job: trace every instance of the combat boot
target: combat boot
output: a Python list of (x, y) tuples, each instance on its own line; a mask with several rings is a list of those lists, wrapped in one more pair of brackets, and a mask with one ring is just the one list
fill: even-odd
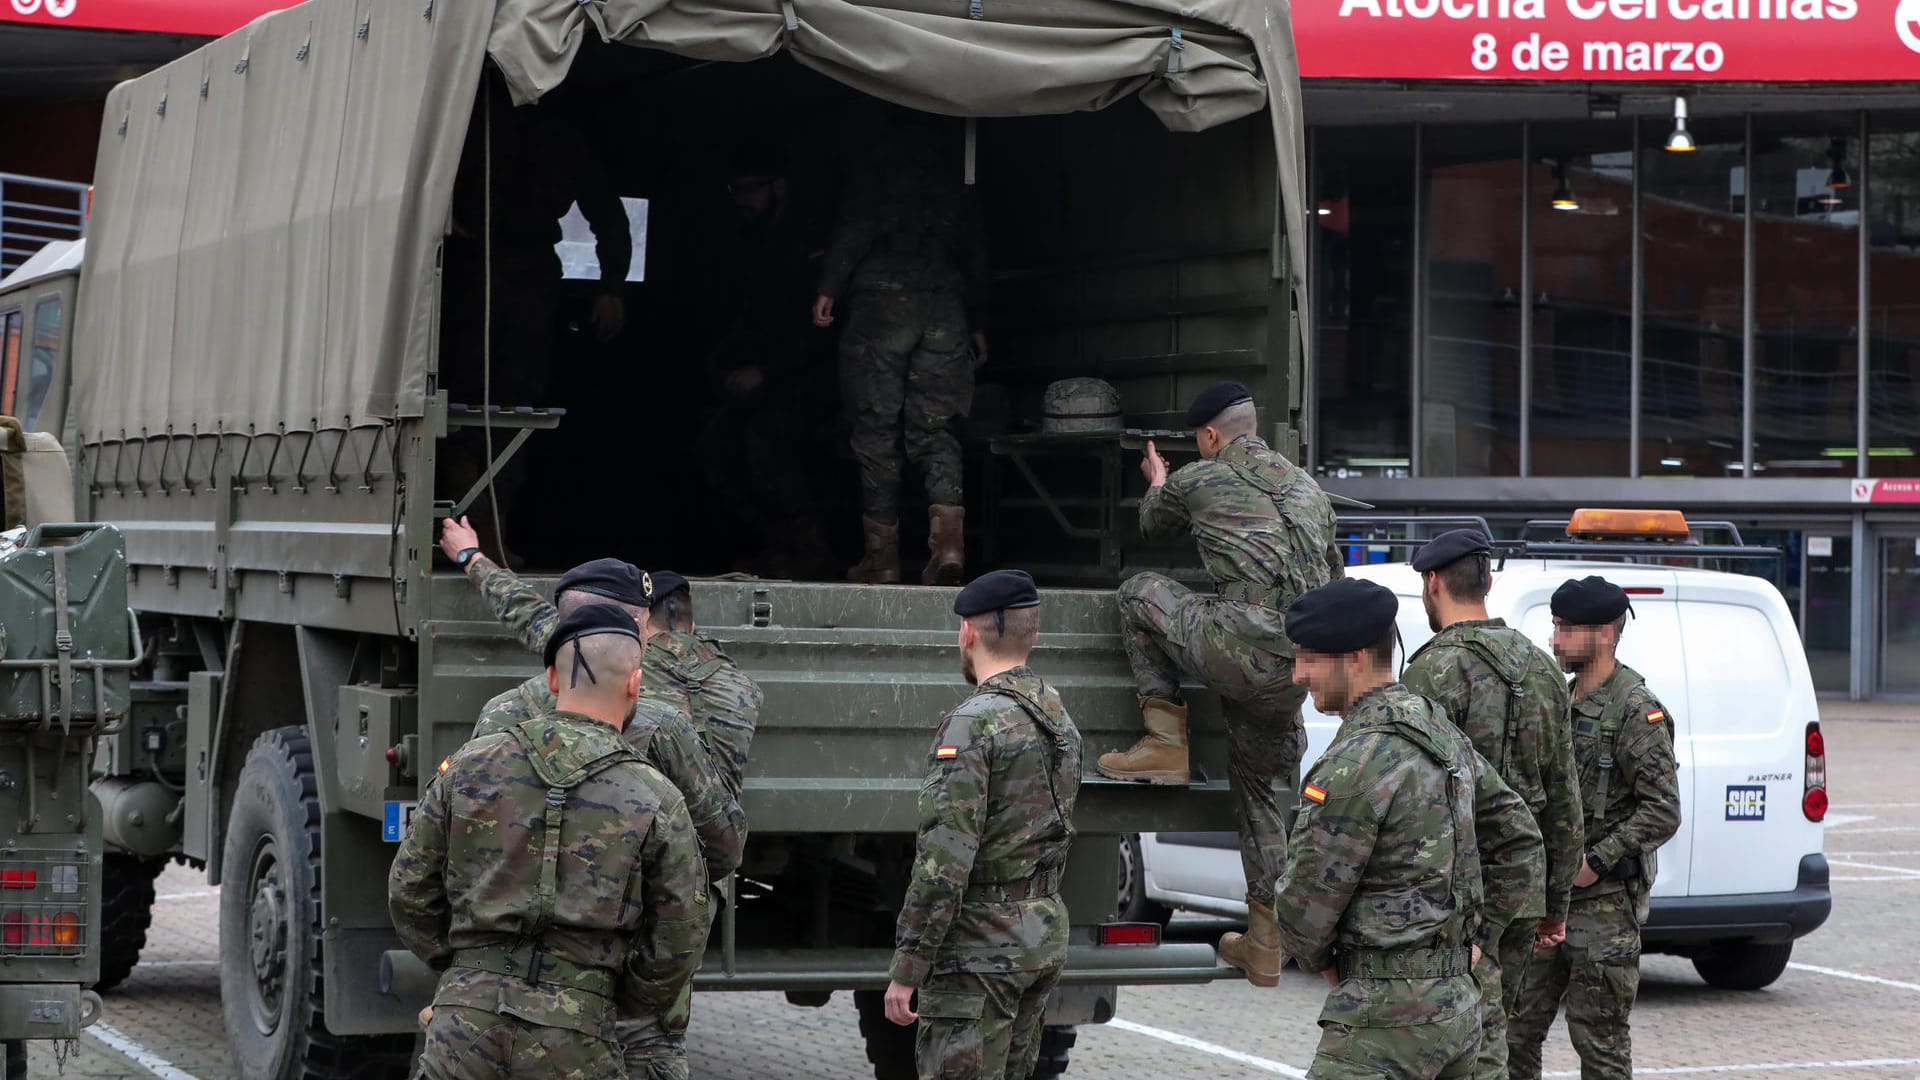
[(865, 539), (865, 554), (861, 561), (847, 571), (847, 580), (868, 584), (890, 584), (899, 582), (899, 524), (886, 524), (864, 516), (862, 520)]
[(1249, 982), (1260, 987), (1276, 987), (1283, 960), (1281, 953), (1275, 913), (1270, 906), (1248, 898), (1248, 924), (1246, 933), (1228, 932), (1221, 937), (1217, 948), (1221, 960), (1245, 972)]
[(923, 585), (962, 585), (964, 565), (964, 506), (936, 505), (929, 506), (929, 548), (931, 556), (922, 576)]
[(1098, 772), (1110, 778), (1125, 780), (1141, 780), (1158, 785), (1185, 785), (1189, 783), (1188, 737), (1188, 706), (1153, 697), (1139, 698), (1146, 733), (1134, 746), (1123, 752), (1111, 752), (1101, 755), (1097, 763)]

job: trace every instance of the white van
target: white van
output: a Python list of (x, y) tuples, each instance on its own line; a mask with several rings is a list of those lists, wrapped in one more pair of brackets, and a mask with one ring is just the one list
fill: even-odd
[[(1570, 577), (1600, 574), (1630, 593), (1635, 613), (1622, 638), (1618, 657), (1643, 675), (1674, 721), (1683, 805), (1683, 825), (1660, 852), (1644, 949), (1688, 956), (1706, 982), (1721, 988), (1758, 989), (1776, 980), (1788, 961), (1792, 942), (1823, 924), (1832, 909), (1822, 823), (1827, 803), (1824, 755), (1814, 690), (1798, 632), (1774, 585), (1760, 578), (1684, 566), (1511, 558), (1496, 572), (1488, 610), (1548, 648), (1551, 592)], [(1232, 834), (1144, 834), (1126, 848), (1128, 879), (1122, 881), (1123, 918), (1162, 919), (1174, 907), (1244, 919), (1244, 887), (1237, 840)], [(1399, 626), (1408, 651), (1432, 637), (1421, 601), (1420, 576), (1404, 563), (1350, 567), (1348, 573), (1387, 585), (1402, 599)], [(1329, 746), (1339, 721), (1306, 707), (1309, 764)]]

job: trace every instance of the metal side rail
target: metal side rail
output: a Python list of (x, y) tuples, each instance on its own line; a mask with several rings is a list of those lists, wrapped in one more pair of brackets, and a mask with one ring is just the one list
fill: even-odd
[[(707, 960), (693, 982), (698, 991), (772, 991), (885, 989), (893, 950), (881, 948), (850, 949), (742, 950), (735, 957), (735, 974), (726, 975), (710, 947)], [(1060, 985), (1162, 985), (1202, 983), (1243, 976), (1239, 970), (1220, 962), (1213, 946), (1197, 943), (1163, 943), (1155, 945), (1072, 945)]]

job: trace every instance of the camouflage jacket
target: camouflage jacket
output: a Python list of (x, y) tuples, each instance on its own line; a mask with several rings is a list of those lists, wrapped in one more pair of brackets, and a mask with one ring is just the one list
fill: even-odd
[[(1065, 962), (1069, 928), (1068, 912), (1057, 893), (1057, 876), (1065, 864), (1074, 834), (1071, 818), (1080, 780), (1080, 736), (1056, 693), (1030, 669), (1022, 665), (988, 679), (944, 718), (932, 749), (920, 798), (920, 827), (913, 874), (898, 921), (891, 979), (918, 987), (932, 974), (1042, 970)], [(1013, 900), (998, 885), (1037, 895)]]
[(973, 329), (985, 329), (989, 278), (983, 230), (975, 195), (961, 180), (960, 161), (947, 162), (947, 146), (925, 131), (906, 130), (893, 133), (854, 166), (821, 269), (818, 293), (836, 299), (866, 291), (943, 291), (961, 294)]
[[(1397, 683), (1374, 689), (1349, 708), (1330, 747), (1309, 773), (1290, 838), (1288, 863), (1276, 893), (1275, 909), (1283, 951), (1310, 972), (1333, 968), (1339, 957), (1377, 951), (1456, 949), (1484, 941), (1487, 927), (1506, 925), (1540, 887), (1542, 850), (1539, 832), (1523, 802), (1433, 705)], [(1344, 978), (1328, 997), (1320, 1019), (1358, 1027), (1400, 1027), (1448, 1019), (1478, 1006), (1478, 989), (1470, 973), (1436, 978)]]
[(1344, 574), (1344, 560), (1334, 543), (1337, 528), (1331, 503), (1311, 476), (1251, 434), (1235, 439), (1215, 457), (1192, 462), (1171, 473), (1164, 485), (1150, 488), (1138, 506), (1141, 531), (1149, 541), (1168, 541), (1190, 532), (1198, 547), (1205, 569), (1223, 595), (1236, 599), (1235, 586), (1271, 594), (1254, 602), (1281, 612), (1298, 594)]
[[(637, 760), (611, 727), (579, 714), (555, 712), (465, 745), (448, 759), (427, 791), (391, 866), (388, 888), (391, 920), (405, 945), (443, 975), (433, 1003), (505, 1012), (541, 1024), (609, 1038), (614, 1018), (613, 996), (563, 982), (566, 966), (609, 973), (608, 983), (626, 1000), (664, 1011), (699, 967), (710, 920), (706, 875), (683, 800), (656, 770)], [(561, 978), (538, 983), (493, 970), (490, 958), (526, 946), (538, 947)], [(549, 791), (566, 788), (550, 895), (542, 888)]]
[(1567, 716), (1568, 691), (1558, 664), (1521, 632), (1495, 619), (1458, 622), (1445, 628), (1412, 655), (1401, 680), (1412, 692), (1441, 704), (1454, 723), (1529, 806), (1541, 830), (1546, 850), (1546, 891), (1520, 913), (1520, 917), (1565, 922), (1572, 883), (1584, 859), (1582, 805)]
[(649, 639), (644, 655), (642, 695), (657, 697), (689, 715), (706, 748), (717, 774), (733, 796), (739, 797), (751, 744), (764, 698), (760, 687), (731, 661), (710, 636), (680, 631), (661, 631)]
[[(747, 837), (747, 819), (738, 802), (738, 786), (728, 786), (691, 719), (671, 705), (647, 693), (646, 659), (643, 653), (642, 699), (624, 731), (628, 740), (684, 794), (714, 880), (720, 880), (739, 866)], [(519, 577), (479, 554), (470, 560), (465, 572), (500, 620), (527, 650), (541, 654), (558, 621), (557, 607)], [(558, 707), (542, 673), (487, 702), (475, 731), (475, 736)]]
[[(687, 716), (659, 701), (642, 698), (622, 731), (626, 742), (682, 794), (710, 874), (716, 882), (738, 868), (742, 859), (748, 830), (743, 809), (713, 770), (711, 760)], [(476, 740), (506, 730), (525, 720), (551, 715), (558, 706), (542, 672), (487, 702), (471, 738)]]
[[(1621, 891), (1634, 883), (1644, 895), (1656, 875), (1655, 852), (1678, 831), (1682, 815), (1673, 738), (1673, 722), (1637, 672), (1621, 663), (1608, 681), (1571, 703), (1572, 737), (1586, 819), (1586, 850), (1595, 853), (1604, 865), (1613, 866), (1628, 855), (1640, 858), (1643, 872), (1633, 881), (1607, 879), (1574, 891), (1575, 899)], [(1611, 770), (1602, 768), (1608, 717), (1615, 719)]]

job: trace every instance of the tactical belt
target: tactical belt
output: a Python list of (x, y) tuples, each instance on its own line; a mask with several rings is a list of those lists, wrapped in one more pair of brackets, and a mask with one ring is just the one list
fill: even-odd
[(1248, 582), (1229, 582), (1218, 586), (1218, 594), (1221, 599), (1246, 603), (1268, 608), (1277, 611), (1284, 610), (1288, 602), (1279, 588), (1274, 586), (1258, 586)]
[(1444, 978), (1469, 974), (1471, 967), (1471, 950), (1465, 947), (1452, 948), (1389, 950), (1358, 950), (1339, 954), (1336, 958), (1336, 971), (1342, 979), (1367, 979), (1390, 978), (1421, 979)]
[(964, 898), (966, 902), (1008, 902), (1029, 900), (1053, 896), (1058, 892), (1062, 876), (1061, 870), (1057, 868), (1038, 873), (1024, 880), (1005, 882), (989, 882), (969, 883)]
[(606, 968), (586, 967), (545, 952), (536, 944), (524, 943), (517, 946), (494, 946), (456, 950), (451, 961), (451, 966), (473, 969), (521, 979), (531, 985), (571, 988), (605, 997), (613, 996), (615, 979), (614, 972)]

